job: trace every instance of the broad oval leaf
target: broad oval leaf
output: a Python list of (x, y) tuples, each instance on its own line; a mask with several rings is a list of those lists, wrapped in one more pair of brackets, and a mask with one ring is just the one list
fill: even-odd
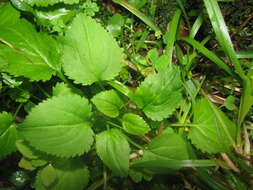
[(156, 74), (150, 75), (145, 79), (137, 89), (135, 93), (131, 97), (134, 102), (138, 105), (138, 107), (142, 109), (147, 116), (153, 120), (159, 121), (167, 117), (174, 112), (176, 108), (179, 104), (182, 99), (181, 91), (182, 87), (182, 84), (180, 76), (180, 72), (179, 68), (175, 66), (171, 66), (170, 68), (165, 71), (162, 71)]
[(188, 153), (186, 144), (182, 137), (175, 133), (172, 133), (168, 134), (164, 134), (160, 136), (155, 137), (151, 142), (148, 147), (148, 151), (149, 151), (158, 156), (161, 157), (168, 159), (183, 160), (189, 159), (188, 158)]
[(57, 177), (56, 171), (55, 170), (51, 164), (48, 165), (42, 169), (40, 174), (41, 180), (43, 184), (43, 185), (47, 187), (51, 185), (56, 181)]
[(128, 132), (129, 134), (138, 135), (143, 135), (147, 133), (150, 129), (147, 123), (139, 116), (135, 114), (129, 113), (128, 113), (124, 115), (122, 119), (122, 122), (124, 130)]
[(128, 143), (124, 135), (117, 129), (110, 129), (112, 130), (108, 130), (101, 133), (96, 136), (96, 148), (98, 156), (99, 156), (106, 166), (108, 166), (116, 175), (123, 176), (123, 177), (128, 175), (129, 167), (129, 158), (130, 148)]
[(86, 186), (88, 184), (89, 178), (89, 172), (87, 168), (81, 159), (70, 159), (66, 160), (58, 160), (52, 163), (50, 171), (46, 171), (56, 179), (52, 182), (51, 178), (46, 180), (51, 180), (52, 183), (48, 186), (43, 183), (44, 181), (45, 183), (45, 177), (48, 178), (48, 176), (43, 176), (44, 169), (38, 172), (36, 179), (35, 186), (36, 189), (45, 190), (83, 190)]
[(194, 115), (193, 120), (193, 124), (194, 126), (190, 128), (189, 135), (188, 137), (190, 138), (193, 144), (204, 152), (213, 153), (223, 152), (227, 152), (232, 145), (232, 141), (235, 139), (236, 133), (236, 126), (232, 121), (228, 119), (226, 115), (214, 105), (206, 99), (202, 98), (202, 99), (198, 101), (194, 107), (193, 114)]
[(38, 105), (34, 108), (32, 110), (18, 129), (19, 131), (30, 144), (32, 146), (39, 150), (44, 152), (62, 157), (71, 157), (82, 154), (85, 152), (89, 151), (91, 145), (93, 141), (93, 132), (90, 125), (91, 110), (91, 106), (88, 104), (88, 100), (77, 95), (73, 95), (59, 96), (54, 97), (43, 102)]
[(111, 35), (109, 35), (103, 27), (93, 19), (84, 15), (85, 14), (78, 14), (74, 19), (69, 29), (67, 30), (64, 43), (64, 49), (62, 61), (64, 70), (67, 76), (72, 79), (77, 83), (80, 83), (84, 85), (88, 85), (98, 81), (104, 80), (108, 80), (112, 79), (117, 75), (120, 70), (121, 60), (121, 56), (122, 52), (121, 50)]
[(5, 25), (4, 27), (0, 27), (0, 41), (4, 44), (0, 44), (0, 52), (1, 62), (4, 61), (8, 64), (4, 66), (4, 71), (8, 72), (15, 76), (24, 76), (34, 81), (43, 80), (49, 80), (54, 73), (59, 70), (60, 64), (60, 53), (57, 42), (53, 38), (46, 34), (37, 32), (32, 24), (27, 21), (23, 19), (19, 19), (14, 25)]
[(6, 156), (15, 151), (16, 151), (16, 147), (15, 143), (17, 138), (16, 126), (12, 124), (13, 118), (14, 117), (10, 114), (5, 112), (1, 113), (0, 114), (0, 158)]
[(101, 93), (95, 95), (92, 99), (92, 101), (98, 109), (100, 111), (104, 114), (108, 116), (113, 118), (118, 116), (121, 108), (124, 104), (124, 103), (118, 95), (114, 90), (108, 90), (110, 91), (106, 91), (100, 92)]
[[(182, 166), (178, 163), (182, 163), (179, 161), (188, 160), (189, 158), (188, 153), (187, 146), (185, 142), (182, 137), (175, 133), (166, 134), (168, 133), (156, 137), (152, 140), (147, 149), (148, 150), (145, 150), (142, 158), (133, 162), (133, 167), (140, 167), (144, 170), (149, 173), (165, 173), (177, 170), (181, 168)], [(168, 164), (167, 166), (161, 165), (158, 162), (163, 161)], [(169, 164), (171, 163), (175, 163), (172, 161), (178, 161), (177, 165), (173, 164)], [(158, 161), (157, 165), (153, 164), (156, 159)]]

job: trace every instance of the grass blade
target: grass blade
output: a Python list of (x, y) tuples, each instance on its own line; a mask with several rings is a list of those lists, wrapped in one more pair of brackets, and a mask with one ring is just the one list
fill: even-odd
[(217, 163), (213, 162), (215, 161), (207, 160), (177, 160), (159, 159), (160, 160), (155, 159), (157, 160), (139, 161), (133, 163), (132, 167), (135, 168), (154, 168), (159, 169), (157, 168), (169, 169), (185, 167), (206, 167), (217, 166)]
[(203, 19), (202, 15), (199, 15), (195, 21), (190, 31), (189, 37), (193, 38), (193, 40), (199, 30), (203, 23)]
[(232, 42), (227, 29), (226, 25), (219, 6), (217, 2), (217, 0), (203, 0), (205, 4), (210, 20), (216, 35), (218, 41), (222, 48), (230, 59), (236, 70), (236, 71), (241, 78), (243, 79), (247, 78), (246, 77), (238, 59), (237, 58)]
[(171, 65), (172, 63), (172, 57), (173, 53), (174, 45), (176, 38), (177, 31), (181, 15), (181, 11), (182, 10), (178, 9), (173, 16), (172, 20), (171, 21), (168, 25), (168, 29), (167, 31), (168, 35), (167, 36), (168, 40), (166, 48), (166, 50), (165, 54), (169, 56), (169, 63), (167, 64)]
[(237, 75), (218, 57), (213, 52), (209, 50), (200, 43), (197, 41), (188, 37), (180, 37), (179, 40), (182, 40), (190, 44), (196, 49), (199, 51), (208, 58), (215, 63), (221, 68), (229, 74), (237, 78)]

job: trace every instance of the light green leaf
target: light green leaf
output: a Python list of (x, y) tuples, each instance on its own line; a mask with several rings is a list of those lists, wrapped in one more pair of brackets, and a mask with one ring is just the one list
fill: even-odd
[(159, 72), (166, 70), (169, 64), (169, 56), (165, 54), (161, 56), (154, 62), (153, 61), (156, 70)]
[(38, 157), (38, 156), (34, 150), (30, 147), (26, 141), (22, 140), (17, 140), (16, 143), (17, 150), (25, 157), (29, 159), (37, 159)]
[(20, 14), (16, 9), (12, 7), (10, 3), (6, 3), (8, 4), (5, 4), (1, 6), (0, 7), (0, 28), (7, 26), (7, 25), (10, 26), (14, 24), (18, 21)]
[(236, 108), (235, 103), (235, 97), (233, 96), (229, 96), (225, 99), (224, 104), (224, 106), (229, 110), (231, 111), (235, 109)]
[(124, 135), (117, 129), (110, 129), (112, 130), (108, 130), (101, 133), (96, 136), (96, 148), (98, 156), (99, 156), (104, 163), (106, 165), (117, 175), (122, 176), (126, 176), (128, 175), (129, 167), (129, 156), (130, 150), (129, 145)]
[(154, 120), (160, 121), (173, 113), (179, 104), (182, 99), (181, 91), (182, 85), (179, 68), (177, 66), (173, 66), (168, 69), (157, 74), (149, 75), (141, 84), (136, 91), (132, 96), (132, 100), (136, 103), (138, 107), (142, 109), (147, 116)]
[(105, 91), (101, 92), (93, 97), (92, 100), (93, 103), (95, 104), (99, 111), (100, 111), (104, 114), (110, 117), (117, 117), (119, 114), (120, 109), (121, 109), (124, 104), (124, 103), (120, 98), (116, 92), (117, 91), (111, 90), (107, 91)]
[(47, 187), (51, 185), (56, 181), (57, 177), (56, 171), (50, 163), (49, 165), (48, 165), (42, 169), (40, 174), (41, 180), (41, 181), (43, 184), (43, 185)]
[(45, 168), (41, 171), (39, 171), (38, 176), (37, 174), (35, 185), (36, 189), (43, 190), (83, 190), (88, 183), (89, 179), (89, 172), (87, 168), (83, 163), (84, 162), (80, 159), (72, 159), (68, 160), (60, 160), (56, 162), (52, 163), (52, 165), (50, 171), (54, 170), (55, 180), (50, 186), (47, 186), (43, 185), (43, 171)]
[(77, 83), (80, 83), (84, 85), (88, 85), (98, 81), (105, 80), (109, 80), (114, 78), (118, 74), (120, 70), (121, 61), (121, 57), (122, 51), (121, 50), (111, 35), (109, 35), (103, 27), (93, 19), (84, 15), (85, 14), (78, 14), (75, 18), (66, 33), (65, 39), (63, 56), (62, 60), (65, 73), (72, 79)]
[[(156, 137), (152, 140), (148, 147), (144, 152), (144, 154), (142, 158), (133, 162), (134, 163), (130, 166), (137, 167), (143, 167), (144, 170), (148, 172), (149, 173), (167, 173), (167, 172), (180, 169), (182, 167), (181, 165), (177, 165), (169, 164), (170, 162), (177, 161), (186, 160), (189, 158), (188, 153), (187, 146), (185, 142), (182, 138), (182, 137), (177, 134), (173, 133), (166, 133)], [(169, 162), (167, 166), (157, 164), (157, 167), (153, 166), (153, 160)], [(144, 167), (143, 166), (147, 165), (147, 168)]]
[(23, 2), (28, 4), (32, 6), (40, 6), (45, 7), (56, 4), (60, 3), (69, 4), (75, 4), (79, 3), (80, 0), (23, 0)]
[(33, 13), (34, 11), (33, 7), (27, 3), (25, 2), (23, 1), (25, 0), (10, 0), (13, 6), (17, 9), (21, 11), (24, 11)]
[(18, 164), (19, 167), (27, 170), (32, 171), (36, 169), (32, 164), (30, 160), (24, 157), (22, 157)]
[(81, 89), (76, 88), (71, 85), (69, 85), (63, 82), (58, 82), (53, 88), (53, 96), (68, 95), (74, 94), (78, 94), (78, 95), (82, 96), (84, 95)]
[[(171, 134), (164, 134), (160, 136), (155, 137), (151, 142), (149, 145), (147, 150), (160, 157), (166, 158), (167, 159), (184, 160), (188, 159), (188, 153), (185, 141), (179, 135), (174, 133), (169, 133)], [(144, 156), (145, 158), (145, 153)]]
[(7, 65), (4, 67), (4, 71), (8, 72), (15, 76), (24, 76), (36, 81), (39, 80), (49, 80), (56, 70), (59, 70), (60, 64), (60, 57), (58, 45), (56, 41), (52, 38), (46, 34), (37, 32), (32, 24), (27, 21), (23, 19), (19, 19), (17, 23), (13, 25), (9, 26), (0, 27), (0, 40), (3, 44), (0, 45), (0, 56), (2, 61), (6, 61)]
[(53, 96), (66, 95), (74, 94), (73, 93), (73, 92), (71, 88), (65, 83), (61, 82), (62, 83), (57, 83), (53, 88)]
[(62, 157), (71, 157), (82, 154), (85, 152), (89, 151), (91, 145), (93, 141), (93, 132), (90, 125), (91, 111), (91, 107), (88, 103), (88, 100), (77, 95), (73, 95), (57, 96), (47, 100), (41, 103), (34, 108), (32, 110), (18, 129), (20, 133), (30, 144), (32, 146), (39, 150), (44, 152)]
[(138, 135), (143, 135), (147, 133), (150, 129), (147, 123), (139, 116), (135, 114), (129, 113), (128, 113), (123, 116), (122, 122), (125, 132), (126, 130), (129, 134)]
[(11, 114), (4, 112), (2, 113), (0, 113), (0, 158), (6, 156), (15, 151), (16, 151), (16, 146), (15, 144), (17, 136), (16, 127), (16, 126), (12, 124), (13, 120), (13, 116)]
[(204, 99), (199, 100), (194, 107), (193, 114), (194, 115), (193, 120), (193, 127), (191, 127), (189, 133), (189, 137), (195, 146), (200, 149), (204, 152), (213, 153), (223, 152), (227, 152), (233, 143), (231, 142), (235, 138), (236, 130), (236, 126), (232, 121), (228, 119), (226, 115), (214, 105), (209, 105), (212, 103), (207, 100), (203, 98)]

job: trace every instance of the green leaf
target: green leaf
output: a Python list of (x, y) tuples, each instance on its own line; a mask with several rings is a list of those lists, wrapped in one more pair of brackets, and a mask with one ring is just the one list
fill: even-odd
[(238, 75), (243, 79), (245, 78), (245, 75), (243, 70), (238, 59), (237, 58), (235, 50), (234, 50), (232, 42), (227, 28), (223, 17), (219, 6), (217, 1), (215, 0), (203, 0), (205, 4), (206, 8), (207, 11), (212, 25), (218, 41), (224, 51), (231, 60), (236, 70)]
[(33, 7), (27, 3), (25, 2), (23, 1), (25, 0), (10, 0), (13, 6), (17, 9), (21, 11), (32, 12), (33, 14), (34, 10)]
[(13, 25), (9, 26), (0, 27), (0, 40), (3, 44), (0, 45), (0, 57), (8, 63), (3, 70), (15, 76), (24, 76), (34, 81), (43, 80), (49, 80), (56, 70), (59, 70), (60, 64), (60, 57), (58, 45), (56, 41), (53, 38), (46, 34), (37, 32), (32, 24), (27, 21), (23, 19), (19, 19), (17, 23)]
[(168, 55), (168, 61), (165, 67), (172, 64), (172, 60), (174, 45), (176, 38), (176, 36), (178, 28), (179, 22), (180, 24), (181, 10), (179, 9), (177, 9), (173, 16), (172, 20), (171, 21), (168, 26), (168, 32), (167, 30), (168, 36), (167, 34), (168, 39), (167, 43), (166, 50), (165, 54)]
[(29, 159), (37, 159), (38, 157), (38, 156), (34, 150), (30, 147), (26, 141), (22, 140), (17, 140), (16, 143), (17, 150), (25, 157)]
[(20, 14), (16, 9), (12, 7), (10, 3), (6, 3), (8, 4), (5, 4), (1, 6), (0, 7), (0, 28), (7, 26), (7, 25), (10, 26), (14, 24), (18, 21)]
[(129, 113), (128, 113), (123, 116), (122, 122), (125, 132), (126, 130), (129, 134), (138, 135), (143, 135), (147, 133), (150, 129), (147, 123), (139, 116), (135, 114)]
[(91, 111), (91, 107), (88, 103), (88, 100), (77, 95), (73, 95), (59, 96), (54, 97), (45, 101), (34, 107), (25, 120), (18, 129), (20, 133), (30, 144), (32, 146), (39, 150), (44, 152), (62, 157), (72, 157), (83, 154), (85, 152), (89, 151), (91, 145), (93, 141), (93, 132), (90, 125)]
[(179, 104), (182, 99), (181, 91), (182, 87), (179, 68), (177, 66), (173, 66), (168, 69), (157, 74), (149, 75), (141, 84), (136, 91), (132, 96), (132, 100), (136, 103), (138, 107), (142, 109), (147, 116), (154, 120), (160, 121), (173, 113)]
[(40, 174), (41, 180), (41, 181), (43, 184), (43, 185), (47, 187), (51, 185), (56, 181), (57, 177), (56, 171), (55, 170), (51, 164), (48, 165), (42, 169)]
[(124, 135), (117, 129), (111, 129), (101, 133), (96, 136), (96, 148), (98, 156), (99, 156), (106, 166), (107, 165), (116, 175), (123, 176), (123, 177), (128, 175), (129, 167), (129, 156), (130, 150), (129, 145)]
[(84, 85), (88, 85), (98, 81), (107, 80), (113, 79), (120, 71), (122, 51), (114, 40), (111, 35), (109, 35), (103, 27), (93, 19), (84, 15), (85, 14), (78, 14), (75, 18), (66, 33), (64, 44), (63, 56), (62, 60), (65, 73), (72, 79), (77, 83), (80, 83)]
[(189, 133), (189, 137), (195, 146), (200, 149), (204, 152), (213, 153), (223, 152), (227, 152), (233, 144), (232, 142), (235, 138), (236, 132), (236, 126), (232, 121), (228, 119), (226, 115), (214, 105), (206, 99), (202, 98), (202, 99), (198, 101), (194, 107), (193, 114), (194, 115), (193, 120), (193, 127), (191, 127)]
[(113, 118), (118, 116), (120, 110), (124, 104), (124, 103), (120, 98), (117, 93), (113, 90), (108, 90), (110, 91), (104, 91), (97, 94), (93, 97), (91, 101), (93, 102), (98, 109), (100, 111), (107, 116), (111, 117)]
[(26, 169), (27, 170), (32, 171), (36, 169), (32, 164), (30, 160), (24, 157), (22, 157), (18, 164), (19, 167), (22, 168)]
[[(147, 150), (160, 157), (166, 158), (167, 159), (184, 160), (188, 159), (188, 153), (185, 141), (182, 138), (182, 137), (177, 134), (173, 133), (169, 133), (171, 134), (164, 134), (160, 136), (155, 137), (151, 142), (149, 145)], [(145, 158), (145, 153), (144, 156)]]
[(121, 35), (123, 30), (121, 28), (124, 24), (125, 20), (123, 16), (121, 14), (117, 13), (116, 14), (112, 14), (114, 15), (108, 20), (108, 24), (106, 28), (110, 34), (114, 36), (115, 37), (117, 37)]
[(23, 2), (28, 4), (32, 6), (40, 6), (45, 7), (56, 4), (60, 3), (69, 4), (75, 4), (79, 3), (80, 0), (23, 0)]
[(53, 96), (65, 95), (69, 95), (73, 94), (73, 90), (65, 83), (61, 82), (62, 83), (57, 83), (53, 88)]
[(16, 151), (16, 146), (15, 144), (17, 136), (16, 127), (16, 126), (12, 124), (13, 120), (13, 116), (11, 114), (4, 112), (2, 113), (0, 113), (0, 158), (8, 155), (11, 153)]
[(235, 97), (233, 96), (229, 96), (225, 99), (224, 104), (224, 106), (229, 110), (231, 111), (235, 109), (236, 108), (235, 103)]
[(212, 61), (219, 67), (225, 71), (232, 76), (235, 76), (236, 78), (236, 74), (230, 69), (230, 67), (225, 64), (216, 54), (209, 50), (203, 45), (197, 41), (189, 37), (180, 37), (179, 40), (182, 40), (190, 44), (196, 49), (199, 51), (209, 59)]
[[(43, 176), (43, 171), (45, 168), (41, 171), (39, 171), (38, 175), (37, 175), (35, 184), (36, 188), (36, 189), (43, 190), (83, 190), (86, 186), (88, 184), (89, 178), (89, 172), (87, 168), (83, 163), (84, 162), (80, 159), (72, 159), (68, 160), (60, 160), (56, 162), (53, 163), (49, 172), (52, 177), (53, 174), (53, 178), (56, 178), (53, 183), (52, 183), (48, 186), (43, 185), (43, 179), (44, 177), (48, 178), (50, 176)], [(51, 180), (51, 183), (53, 179), (48, 179), (46, 180)]]
[[(142, 158), (133, 162), (132, 167), (138, 166), (143, 167), (144, 170), (145, 171), (149, 173), (165, 173), (180, 169), (182, 167), (179, 163), (180, 160), (185, 160), (189, 159), (188, 153), (187, 146), (185, 142), (182, 137), (177, 134), (173, 133), (166, 133), (159, 136), (155, 137), (151, 142), (146, 150), (145, 150)], [(154, 165), (154, 160), (157, 160), (157, 162), (161, 161), (168, 162), (168, 166), (160, 165), (159, 167), (159, 163), (157, 163), (157, 167), (152, 165)], [(178, 161), (177, 165), (170, 164), (170, 160), (173, 164), (173, 161)], [(144, 167), (147, 163), (147, 168)]]

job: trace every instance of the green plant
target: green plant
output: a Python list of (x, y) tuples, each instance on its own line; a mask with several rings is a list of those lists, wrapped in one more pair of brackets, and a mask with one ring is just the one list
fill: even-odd
[[(30, 182), (34, 188), (39, 190), (50, 189), (54, 190), (65, 189), (96, 189), (103, 185), (105, 190), (111, 178), (118, 177), (129, 177), (136, 182), (148, 180), (157, 174), (171, 173), (188, 168), (197, 168), (200, 178), (213, 189), (227, 189), (236, 187), (246, 189), (247, 182), (243, 182), (235, 173), (242, 170), (248, 178), (252, 172), (251, 160), (243, 149), (244, 145), (241, 139), (244, 120), (253, 103), (252, 90), (252, 73), (244, 70), (231, 41), (217, 2), (213, 0), (204, 0), (205, 5), (218, 41), (224, 53), (234, 67), (234, 70), (212, 51), (203, 46), (211, 39), (208, 35), (200, 43), (194, 39), (205, 20), (200, 14), (190, 29), (188, 38), (180, 36), (183, 12), (186, 22), (190, 22), (181, 1), (177, 1), (179, 8), (175, 11), (163, 37), (164, 51), (159, 54), (155, 46), (148, 51), (144, 64), (135, 70), (137, 77), (137, 86), (129, 85), (120, 74), (126, 66), (124, 58), (125, 50), (121, 48), (113, 37), (92, 17), (98, 10), (95, 3), (75, 0), (51, 1), (16, 1), (12, 3), (20, 10), (32, 13), (35, 22), (33, 24), (9, 3), (0, 6), (0, 68), (3, 87), (0, 93), (8, 93), (16, 104), (7, 106), (15, 111), (2, 110), (0, 114), (0, 158), (5, 157), (17, 151), (22, 155), (19, 164), (20, 168), (36, 173), (35, 182)], [(205, 80), (193, 78), (192, 70), (197, 63), (198, 58), (203, 55), (209, 59), (242, 85), (242, 91), (238, 113), (234, 113), (235, 121), (211, 101), (202, 86)], [(162, 33), (155, 23), (126, 1), (114, 1), (129, 10), (156, 32)], [(67, 7), (60, 20), (42, 21), (38, 13), (43, 11), (58, 15), (61, 7)], [(221, 172), (212, 171), (212, 166), (219, 166), (227, 175), (228, 180), (224, 183), (220, 183), (210, 176), (210, 172), (219, 176)], [(34, 26), (49, 23), (54, 26), (40, 31)], [(153, 69), (147, 77), (143, 77), (142, 67)], [(118, 14), (121, 28), (125, 20)], [(20, 122), (16, 122), (19, 115), (26, 118)], [(221, 158), (214, 159), (214, 154), (220, 154)], [(174, 64), (173, 54), (179, 64)], [(83, 6), (95, 8), (83, 10)], [(189, 43), (182, 46), (182, 41)], [(116, 38), (122, 34), (115, 34)], [(140, 51), (140, 44), (136, 51)], [(40, 11), (38, 7), (44, 7)], [(232, 169), (234, 173), (226, 168)]]

